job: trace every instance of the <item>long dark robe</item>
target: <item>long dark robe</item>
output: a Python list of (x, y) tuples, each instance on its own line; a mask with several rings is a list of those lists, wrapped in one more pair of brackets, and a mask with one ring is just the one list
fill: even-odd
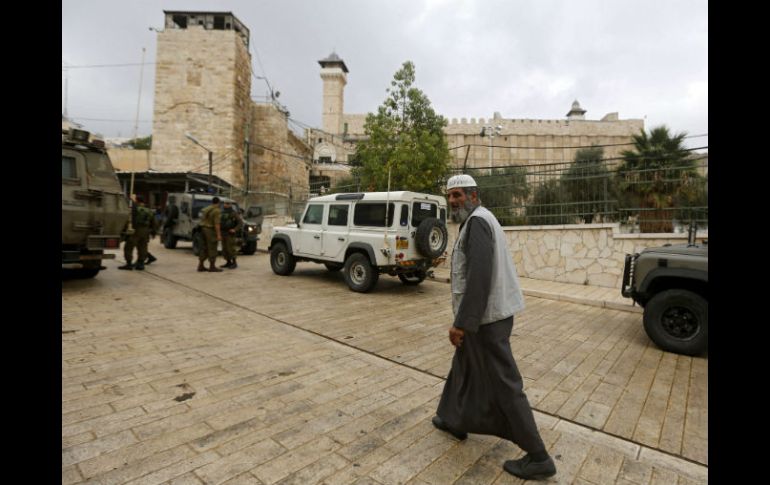
[(527, 452), (543, 451), (545, 447), (539, 434), (529, 402), (523, 390), (523, 381), (512, 354), (509, 340), (514, 322), (513, 316), (496, 322), (480, 325), (480, 318), (484, 311), (491, 280), (490, 264), (494, 238), (488, 224), (480, 218), (470, 218), (467, 234), (467, 291), (463, 298), (453, 326), (465, 329), (463, 344), (455, 351), (451, 369), (444, 387), (436, 414), (453, 429), (472, 433), (493, 435), (510, 440)]

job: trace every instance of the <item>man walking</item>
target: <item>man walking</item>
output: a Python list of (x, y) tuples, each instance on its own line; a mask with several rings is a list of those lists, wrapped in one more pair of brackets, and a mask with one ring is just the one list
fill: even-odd
[[(136, 196), (132, 208), (131, 219), (133, 230), (133, 234), (126, 234), (126, 239), (124, 247), (124, 257), (126, 261), (125, 265), (119, 267), (119, 269), (126, 270), (144, 270), (144, 265), (149, 256), (148, 247), (148, 242), (151, 237), (155, 237), (157, 229), (157, 224), (155, 220), (153, 211), (146, 207), (142, 196)], [(135, 265), (132, 264), (133, 258), (133, 251), (136, 246), (137, 252), (137, 261)], [(157, 260), (153, 256), (152, 261)]]
[(548, 453), (538, 431), (530, 405), (523, 389), (523, 381), (512, 354), (509, 340), (515, 314), (525, 308), (517, 274), (507, 246), (502, 228), (493, 214), (482, 206), (476, 181), (469, 175), (457, 175), (448, 179), (447, 188), (452, 220), (462, 224), (452, 253), (451, 284), (454, 321), (449, 331), (450, 342), (456, 349), (433, 424), (461, 440), (466, 438), (468, 432), (498, 436), (512, 441), (527, 453), (522, 459), (505, 461), (503, 469), (524, 480), (544, 479), (556, 473), (555, 465)]
[[(199, 256), (199, 263), (197, 271), (222, 272), (222, 270), (216, 267), (215, 263), (217, 255), (217, 243), (222, 240), (220, 219), (222, 214), (219, 205), (220, 200), (217, 196), (213, 197), (211, 205), (201, 210), (201, 220), (200, 224), (202, 231), (201, 246)], [(208, 270), (204, 266), (204, 261), (208, 259), (210, 264)]]
[(238, 236), (242, 230), (243, 226), (242, 220), (240, 214), (234, 210), (230, 201), (224, 201), (221, 217), (222, 241), (223, 256), (226, 260), (226, 264), (219, 267), (233, 269), (237, 268), (236, 256), (237, 252), (236, 243)]

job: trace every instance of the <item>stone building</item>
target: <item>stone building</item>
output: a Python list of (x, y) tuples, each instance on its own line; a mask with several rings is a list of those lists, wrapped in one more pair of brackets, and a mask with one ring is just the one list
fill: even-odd
[(256, 103), (250, 98), (252, 73), (249, 46), (249, 29), (230, 12), (164, 11), (165, 19), (164, 30), (158, 32), (152, 145), (150, 167), (157, 172), (193, 172), (207, 174), (210, 166), (213, 175), (242, 190), (239, 199), (253, 200), (271, 192), (289, 200), (294, 193), (307, 194), (309, 165), (312, 154), (308, 146), (288, 129), (288, 114), (275, 103)]
[[(617, 113), (610, 113), (598, 120), (586, 120), (585, 111), (576, 99), (565, 119), (522, 119), (504, 118), (497, 112), (490, 118), (452, 119), (444, 129), (452, 157), (452, 166), (456, 168), (558, 163), (572, 161), (578, 148), (593, 145), (614, 145), (632, 142), (632, 137), (645, 127), (642, 119), (621, 120)], [(312, 175), (318, 180), (329, 180), (331, 164), (345, 166), (354, 156), (356, 143), (365, 138), (364, 127), (366, 114), (344, 114), (344, 91), (349, 71), (345, 63), (335, 52), (318, 62), (321, 66), (321, 78), (323, 82), (323, 130), (307, 130), (307, 142), (314, 147)], [(604, 150), (605, 157), (616, 157), (629, 146), (606, 146)], [(344, 173), (344, 169), (337, 169), (337, 173)]]

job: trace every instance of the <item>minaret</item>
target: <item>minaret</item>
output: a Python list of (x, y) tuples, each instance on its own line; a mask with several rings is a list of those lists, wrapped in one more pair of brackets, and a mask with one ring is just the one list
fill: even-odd
[(582, 109), (578, 101), (576, 99), (572, 104), (572, 108), (566, 115), (568, 120), (585, 120), (585, 116), (586, 110)]
[(336, 53), (332, 52), (327, 58), (318, 61), (321, 66), (321, 71), (320, 75), (323, 82), (323, 96), (322, 129), (326, 132), (333, 134), (342, 134), (343, 128), (343, 114), (344, 88), (346, 84), (346, 75), (348, 70), (344, 62)]

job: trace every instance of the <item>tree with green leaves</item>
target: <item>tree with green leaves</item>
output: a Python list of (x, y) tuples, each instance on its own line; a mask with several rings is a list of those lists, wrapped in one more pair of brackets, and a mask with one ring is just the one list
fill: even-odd
[(502, 225), (511, 225), (524, 224), (523, 215), (517, 215), (517, 209), (521, 208), (524, 202), (530, 194), (531, 190), (527, 182), (527, 171), (525, 167), (512, 167), (496, 168), (489, 171), (485, 169), (477, 170), (471, 169), (467, 172), (473, 176), (479, 187), (481, 198), (485, 207), (491, 211)]
[(352, 169), (353, 176), (359, 179), (363, 190), (372, 191), (386, 190), (388, 186), (388, 172), (391, 172), (391, 190), (408, 190), (431, 193), (443, 193), (442, 183), (449, 171), (450, 154), (443, 128), (448, 124), (444, 117), (435, 113), (427, 96), (413, 85), (415, 80), (415, 67), (411, 61), (406, 61), (395, 74), (390, 87), (386, 90), (388, 96), (376, 113), (368, 113), (364, 127), (367, 139), (357, 145), (356, 159), (360, 165)]
[(133, 139), (130, 140), (125, 144), (131, 147), (138, 150), (150, 150), (152, 141), (152, 135), (146, 137)]
[(623, 162), (617, 171), (618, 187), (623, 199), (622, 204), (638, 210), (641, 232), (672, 232), (675, 202), (697, 196), (698, 191), (691, 188), (701, 185), (702, 177), (697, 171), (696, 165), (683, 145), (687, 132), (671, 134), (665, 124), (650, 130), (649, 136), (643, 129), (639, 134), (633, 136), (634, 149), (622, 151)]
[(527, 224), (538, 225), (571, 224), (575, 222), (575, 216), (572, 212), (568, 197), (563, 189), (562, 182), (560, 179), (552, 178), (540, 185), (535, 189), (533, 199), (526, 209)]
[(593, 147), (577, 149), (574, 161), (560, 179), (567, 200), (572, 203), (571, 210), (575, 218), (580, 218), (586, 223), (592, 223), (597, 214), (608, 214), (614, 209), (615, 189), (614, 181), (606, 167), (603, 158), (604, 153), (603, 147)]

